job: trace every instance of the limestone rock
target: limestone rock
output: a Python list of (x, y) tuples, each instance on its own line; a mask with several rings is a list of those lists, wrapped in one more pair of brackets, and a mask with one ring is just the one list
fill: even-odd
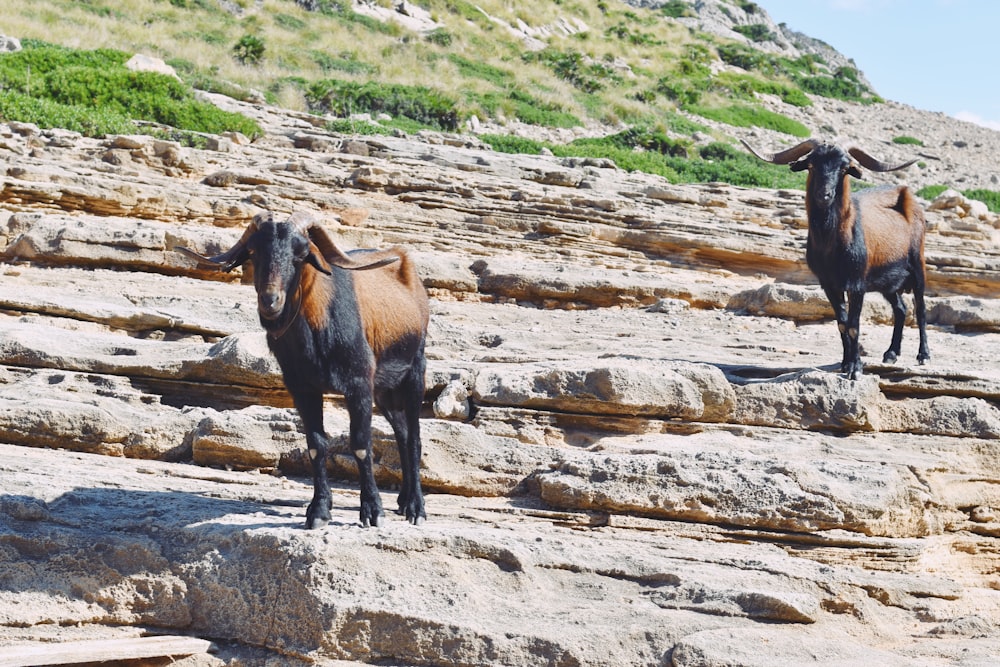
[[(211, 637), (222, 645), (213, 665), (254, 663), (559, 664), (808, 664), (829, 656), (846, 664), (986, 664), (997, 653), (996, 510), (1000, 505), (1000, 370), (996, 366), (1000, 272), (996, 219), (962, 206), (926, 212), (931, 364), (915, 365), (915, 330), (908, 323), (898, 363), (879, 362), (892, 332), (883, 298), (869, 294), (860, 335), (866, 375), (852, 383), (839, 374), (840, 344), (826, 301), (804, 262), (805, 224), (802, 192), (674, 183), (602, 160), (502, 154), (473, 136), (424, 132), (409, 136), (345, 137), (326, 132), (322, 118), (202, 92), (202, 98), (257, 119), (265, 137), (221, 136), (201, 149), (133, 134), (94, 139), (26, 124), (0, 125), (0, 563), (0, 643), (164, 631)], [(178, 244), (211, 256), (233, 245), (254, 212), (316, 214), (344, 247), (407, 247), (431, 296), (421, 467), (429, 518), (417, 528), (391, 514), (402, 475), (394, 435), (381, 415), (373, 419), (373, 468), (389, 515), (383, 528), (364, 530), (357, 524), (358, 482), (342, 398), (328, 396), (323, 415), (332, 446), (333, 521), (324, 530), (305, 532), (302, 517), (312, 494), (304, 434), (260, 327), (249, 270), (207, 271), (173, 250)], [(901, 177), (912, 187), (953, 181), (987, 189), (1000, 143), (993, 132), (891, 103), (863, 107), (817, 97), (803, 110), (764, 95), (759, 103), (814, 128), (840, 128), (848, 140), (877, 141), (881, 158), (905, 161), (914, 149), (891, 143), (897, 133), (921, 134), (927, 166)], [(554, 139), (601, 135), (608, 127), (545, 131)], [(777, 149), (793, 139), (757, 128), (754, 142)], [(483, 121), (483, 132), (538, 130)]]

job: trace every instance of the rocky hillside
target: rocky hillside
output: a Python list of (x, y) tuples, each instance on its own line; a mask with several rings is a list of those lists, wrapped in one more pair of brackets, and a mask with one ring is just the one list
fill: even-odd
[[(991, 665), (1000, 651), (1000, 364), (1000, 221), (956, 193), (927, 203), (931, 364), (916, 366), (916, 329), (907, 327), (898, 365), (879, 363), (891, 333), (888, 308), (877, 295), (868, 301), (861, 331), (867, 375), (853, 383), (838, 374), (839, 343), (827, 304), (805, 265), (803, 194), (711, 184), (680, 186), (600, 160), (500, 154), (470, 136), (434, 133), (374, 138), (330, 134), (317, 117), (213, 96), (216, 104), (254, 116), (266, 130), (264, 138), (211, 137), (203, 150), (132, 134), (95, 139), (14, 122), (0, 127), (0, 664), (40, 664), (12, 657), (96, 640), (123, 659), (140, 636), (172, 634), (211, 641), (136, 665), (660, 665), (673, 667), (807, 665)], [(345, 443), (346, 415), (337, 396), (326, 403), (327, 428), (341, 448), (333, 462), (334, 520), (323, 530), (303, 530), (310, 490), (301, 427), (257, 323), (254, 289), (241, 278), (202, 272), (171, 248), (182, 245), (213, 254), (237, 240), (251, 214), (266, 209), (281, 215), (310, 210), (348, 247), (407, 246), (432, 297), (422, 463), (429, 520), (418, 528), (393, 515), (378, 529), (360, 528), (354, 466)], [(817, 133), (854, 137), (886, 160), (909, 156), (914, 148), (891, 143), (900, 134), (920, 136), (925, 164), (888, 177), (893, 181), (989, 188), (999, 134), (896, 104), (860, 106), (817, 99), (799, 118)], [(400, 472), (387, 422), (375, 419), (376, 468), (385, 507), (394, 507)], [(770, 148), (792, 140), (772, 132), (727, 130)], [(72, 659), (94, 658), (88, 643)]]

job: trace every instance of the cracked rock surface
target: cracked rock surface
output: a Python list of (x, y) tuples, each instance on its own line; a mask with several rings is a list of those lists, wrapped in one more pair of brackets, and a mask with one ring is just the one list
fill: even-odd
[[(187, 633), (215, 641), (216, 654), (178, 659), (180, 665), (348, 664), (437, 665), (987, 665), (1000, 653), (1000, 362), (1000, 253), (995, 216), (970, 217), (957, 205), (930, 207), (927, 243), (931, 364), (916, 365), (916, 328), (904, 330), (902, 359), (894, 366), (879, 362), (891, 336), (890, 312), (877, 294), (868, 298), (861, 330), (865, 376), (853, 383), (838, 373), (840, 344), (829, 308), (804, 263), (805, 220), (802, 192), (754, 190), (717, 184), (677, 185), (600, 161), (496, 154), (473, 137), (430, 134), (408, 137), (345, 137), (328, 134), (300, 115), (243, 105), (268, 131), (255, 143), (227, 142), (225, 151), (182, 147), (139, 136), (96, 139), (0, 125), (0, 619), (0, 643)], [(338, 396), (326, 401), (327, 428), (336, 443), (333, 521), (321, 531), (303, 530), (304, 509), (311, 495), (304, 436), (258, 325), (253, 288), (239, 270), (221, 276), (200, 270), (171, 249), (180, 244), (210, 255), (230, 246), (260, 209), (313, 212), (347, 248), (403, 244), (411, 250), (432, 297), (422, 464), (429, 520), (416, 528), (393, 516), (378, 530), (359, 527), (354, 464), (346, 445), (347, 417)], [(375, 467), (385, 506), (393, 506), (401, 472), (388, 423), (374, 420)]]

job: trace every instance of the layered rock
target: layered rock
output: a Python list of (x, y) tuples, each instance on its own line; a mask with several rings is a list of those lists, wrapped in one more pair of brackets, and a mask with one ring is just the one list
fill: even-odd
[[(149, 630), (200, 635), (220, 643), (213, 665), (245, 660), (392, 662), (402, 664), (809, 664), (835, 648), (845, 664), (913, 664), (984, 659), (997, 652), (996, 540), (1000, 502), (1000, 369), (995, 362), (999, 320), (1000, 256), (991, 221), (943, 204), (928, 212), (930, 365), (915, 365), (916, 332), (908, 326), (898, 366), (878, 362), (890, 336), (889, 312), (877, 294), (868, 299), (861, 335), (867, 374), (855, 383), (839, 375), (840, 342), (827, 305), (804, 264), (803, 194), (710, 184), (683, 186), (595, 161), (497, 154), (474, 139), (439, 135), (370, 138), (327, 135), (308, 119), (264, 107), (245, 107), (269, 132), (254, 144), (235, 136), (198, 150), (136, 136), (95, 139), (6, 125), (0, 155), (5, 176), (0, 194), (0, 524), (0, 642), (58, 639), (52, 628), (77, 625), (91, 637)], [(432, 298), (422, 464), (430, 520), (418, 529), (394, 518), (377, 531), (357, 526), (358, 495), (340, 398), (329, 396), (324, 414), (336, 449), (329, 468), (337, 481), (333, 523), (319, 532), (300, 528), (311, 492), (304, 438), (256, 319), (254, 290), (241, 270), (221, 275), (200, 270), (172, 249), (179, 244), (211, 255), (235, 242), (253, 211), (313, 211), (347, 248), (404, 243), (413, 253)], [(388, 508), (401, 472), (388, 423), (375, 418), (375, 470)]]

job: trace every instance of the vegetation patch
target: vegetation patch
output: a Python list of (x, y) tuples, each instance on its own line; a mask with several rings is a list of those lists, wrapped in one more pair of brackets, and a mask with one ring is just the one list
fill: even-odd
[(480, 138), (499, 152), (539, 154), (546, 149), (557, 156), (612, 159), (619, 168), (631, 171), (640, 171), (659, 175), (674, 183), (724, 182), (747, 187), (787, 188), (804, 189), (805, 176), (782, 167), (765, 163), (726, 143), (716, 142), (698, 149), (693, 148), (689, 142), (672, 139), (659, 132), (649, 130), (633, 129), (603, 138), (579, 139), (567, 144), (559, 145), (515, 137), (483, 134)]
[(917, 196), (930, 201), (936, 198), (946, 190), (949, 189), (947, 185), (929, 185), (922, 188), (916, 192)]
[(779, 78), (784, 77), (806, 92), (819, 96), (856, 102), (869, 103), (884, 101), (861, 82), (859, 73), (856, 69), (844, 66), (832, 71), (817, 55), (804, 55), (796, 59), (787, 58), (766, 53), (745, 44), (735, 43), (725, 43), (717, 46), (719, 57), (728, 64), (746, 70), (760, 73), (770, 78)]
[(457, 101), (444, 93), (424, 86), (410, 86), (373, 82), (361, 83), (332, 79), (328, 79), (311, 84), (306, 91), (306, 98), (311, 110), (320, 113), (329, 113), (346, 118), (357, 113), (386, 114), (405, 117), (432, 128), (449, 131), (457, 130), (460, 120)]
[[(1000, 192), (986, 189), (969, 189), (960, 191), (962, 195), (970, 199), (979, 201), (985, 203), (989, 211), (996, 213), (1000, 213)], [(950, 188), (945, 185), (929, 185), (922, 188), (916, 192), (917, 196), (929, 201), (933, 200)]]
[(989, 210), (994, 213), (1000, 213), (1000, 192), (986, 189), (969, 189), (961, 192), (968, 198), (980, 201), (986, 204)]
[(223, 111), (213, 105), (196, 100), (190, 87), (172, 77), (158, 73), (129, 71), (124, 65), (130, 55), (120, 51), (106, 49), (79, 51), (32, 40), (24, 40), (21, 51), (0, 56), (0, 83), (4, 119), (31, 122), (45, 128), (62, 127), (73, 129), (89, 136), (138, 131), (130, 120), (144, 120), (194, 132), (219, 133), (231, 130), (255, 137), (262, 133), (256, 122), (241, 115)]
[(774, 40), (777, 36), (764, 24), (751, 24), (749, 25), (740, 25), (734, 26), (733, 30), (742, 35), (751, 41), (756, 42), (765, 42)]
[(693, 106), (687, 110), (703, 117), (737, 127), (759, 127), (769, 129), (804, 138), (811, 136), (811, 131), (803, 124), (780, 114), (767, 110), (761, 107), (742, 104), (737, 104), (723, 107), (713, 107)]
[(585, 93), (595, 93), (601, 91), (609, 84), (619, 84), (623, 82), (622, 77), (610, 67), (604, 64), (575, 51), (561, 51), (551, 48), (547, 48), (535, 53), (528, 53), (522, 56), (524, 62), (539, 62), (549, 67), (559, 77)]
[(697, 15), (690, 3), (684, 0), (669, 0), (660, 6), (660, 10), (663, 15), (672, 18), (679, 18), (696, 17)]

